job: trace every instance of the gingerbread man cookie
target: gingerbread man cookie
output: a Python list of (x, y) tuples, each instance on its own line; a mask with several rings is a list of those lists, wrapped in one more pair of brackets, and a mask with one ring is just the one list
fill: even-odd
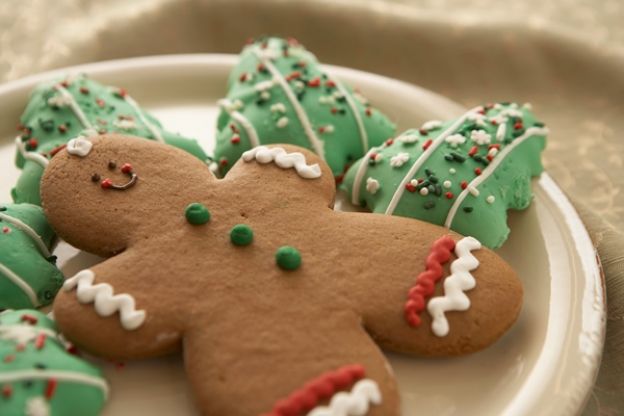
[(54, 314), (66, 337), (92, 353), (115, 359), (145, 358), (183, 350), (187, 371), (203, 415), (300, 415), (310, 411), (315, 415), (399, 415), (397, 384), (379, 348), (427, 356), (450, 356), (471, 353), (494, 343), (514, 322), (521, 307), (522, 287), (514, 271), (499, 257), (472, 238), (459, 236), (441, 227), (406, 218), (362, 213), (337, 212), (332, 209), (335, 190), (331, 169), (314, 153), (294, 146), (258, 147), (245, 153), (224, 179), (218, 181), (204, 164), (181, 151), (157, 143), (101, 135), (75, 147), (90, 150), (82, 152), (61, 151), (51, 161), (42, 181), (43, 206), (58, 235), (76, 247), (111, 258), (68, 279), (54, 302)]

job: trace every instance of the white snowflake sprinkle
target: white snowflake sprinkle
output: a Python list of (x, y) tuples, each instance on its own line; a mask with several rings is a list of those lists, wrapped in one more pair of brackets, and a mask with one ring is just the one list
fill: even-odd
[(517, 117), (519, 118), (523, 116), (523, 115), (522, 111), (512, 108), (509, 108), (502, 110), (500, 114), (504, 115), (502, 116), (513, 117)]
[(73, 99), (70, 95), (58, 94), (48, 99), (47, 103), (51, 106), (58, 107), (64, 107), (68, 106), (72, 103)]
[(282, 103), (278, 103), (271, 105), (270, 110), (273, 113), (285, 113), (286, 111), (286, 106)]
[(287, 126), (289, 122), (288, 118), (286, 117), (282, 117), (277, 121), (276, 126), (279, 128), (283, 128)]
[(445, 142), (449, 143), (452, 147), (456, 147), (460, 145), (465, 143), (466, 139), (462, 134), (453, 134), (451, 135), (450, 135), (445, 138)]
[(408, 161), (410, 157), (408, 153), (402, 152), (400, 152), (392, 157), (390, 160), (390, 165), (394, 168), (398, 168), (402, 166)]
[(419, 140), (419, 136), (417, 135), (407, 134), (397, 138), (397, 140), (403, 143), (408, 144), (414, 143), (418, 141)]
[(428, 131), (438, 129), (442, 127), (442, 122), (437, 120), (432, 120), (425, 122), (421, 127), (421, 129)]
[(478, 112), (472, 112), (474, 113), (470, 113), (467, 117), (468, 120), (473, 122), (479, 126), (484, 127), (486, 126), (486, 117), (485, 115)]
[(379, 189), (380, 187), (379, 181), (371, 177), (368, 177), (366, 181), (366, 190), (370, 193), (374, 195)]
[(485, 131), (483, 130), (472, 130), (471, 133), (470, 137), (473, 141), (479, 145), (482, 145), (489, 144), (491, 140), (491, 135)]

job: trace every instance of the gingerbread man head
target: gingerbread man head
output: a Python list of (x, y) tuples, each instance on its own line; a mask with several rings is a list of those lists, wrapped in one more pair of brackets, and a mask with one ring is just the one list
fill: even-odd
[(223, 180), (216, 180), (206, 166), (191, 156), (166, 145), (130, 138), (100, 136), (70, 145), (53, 158), (42, 181), (42, 198), (48, 218), (61, 237), (78, 248), (113, 257), (68, 279), (53, 308), (64, 335), (92, 353), (115, 359), (152, 357), (183, 349), (188, 374), (203, 415), (253, 415), (268, 413), (277, 415), (332, 414), (337, 408), (370, 410), (370, 414), (398, 415), (399, 403), (396, 383), (379, 348), (428, 356), (460, 355), (478, 350), (496, 341), (515, 321), (521, 306), (522, 288), (513, 270), (493, 252), (481, 247), (477, 241), (416, 220), (374, 214), (333, 212), (334, 180), (327, 165), (309, 151), (292, 146), (260, 147), (246, 152)]

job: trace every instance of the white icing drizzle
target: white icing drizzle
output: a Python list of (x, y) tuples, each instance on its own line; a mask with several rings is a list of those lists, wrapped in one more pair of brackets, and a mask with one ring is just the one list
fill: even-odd
[(346, 101), (352, 112), (359, 130), (360, 139), (362, 146), (362, 152), (367, 152), (369, 149), (368, 136), (360, 113), (357, 108), (356, 104), (353, 99), (348, 93), (345, 88), (338, 80), (333, 80), (337, 88), (342, 94), (345, 97)]
[(27, 284), (25, 280), (10, 269), (6, 266), (0, 262), (0, 273), (4, 274), (4, 275), (24, 292), (32, 303), (34, 307), (40, 306), (37, 296), (33, 289)]
[(92, 149), (93, 145), (91, 141), (85, 137), (80, 136), (70, 140), (67, 144), (66, 149), (69, 154), (75, 155), (80, 157), (84, 157), (88, 155)]
[(370, 379), (362, 379), (356, 383), (350, 392), (340, 392), (334, 395), (331, 400), (329, 406), (317, 406), (308, 413), (307, 416), (363, 416), (367, 414), (370, 408), (370, 404), (377, 405), (381, 404), (382, 400), (382, 396), (378, 384), (374, 381)]
[(392, 215), (403, 195), (405, 189), (405, 186), (441, 143), (445, 141), (446, 137), (453, 133), (465, 121), (467, 117), (481, 109), (481, 107), (476, 107), (470, 110), (457, 120), (437, 137), (431, 144), (415, 161), (401, 181), (396, 189), (390, 202), (386, 209), (385, 214)]
[(360, 190), (364, 176), (365, 176), (371, 155), (375, 152), (376, 148), (371, 148), (365, 155), (361, 160), (355, 175), (352, 188), (352, 196), (351, 201), (354, 205), (358, 206), (360, 203), (359, 198)]
[(78, 383), (93, 386), (102, 390), (104, 394), (105, 398), (107, 398), (109, 393), (109, 389), (108, 385), (104, 379), (97, 377), (72, 371), (54, 370), (47, 369), (43, 370), (31, 369), (33, 370), (20, 370), (0, 373), (0, 383), (12, 383), (27, 380), (43, 380), (54, 379), (60, 382)]
[(17, 218), (13, 217), (9, 215), (4, 212), (0, 212), (0, 220), (4, 221), (12, 225), (29, 236), (43, 256), (47, 258), (51, 256), (51, 254), (42, 238), (31, 227)]
[(315, 152), (324, 160), (324, 155), (323, 142), (318, 139), (313, 129), (306, 113), (287, 82), (279, 71), (265, 54), (257, 47), (252, 50), (252, 51), (271, 73), (276, 81), (277, 81), (285, 93), (294, 109), (310, 143)]
[(48, 159), (42, 155), (36, 152), (27, 151), (24, 142), (22, 142), (21, 137), (17, 136), (15, 140), (15, 143), (19, 152), (25, 160), (29, 160), (34, 162), (38, 164), (45, 169), (49, 163)]
[(221, 99), (218, 103), (220, 107), (224, 109), (230, 116), (242, 126), (245, 131), (250, 142), (251, 147), (255, 147), (260, 144), (259, 137), (255, 128), (251, 122), (241, 113), (235, 110), (234, 103), (227, 99)]
[(310, 165), (307, 164), (305, 157), (302, 153), (298, 152), (287, 153), (285, 149), (278, 147), (269, 148), (265, 146), (259, 146), (243, 153), (242, 157), (245, 162), (250, 162), (254, 160), (262, 164), (265, 164), (273, 162), (282, 169), (294, 168), (299, 176), (306, 179), (310, 179), (319, 178), (323, 172), (318, 164)]
[(481, 243), (473, 237), (465, 237), (456, 243), (455, 253), (458, 258), (451, 263), (451, 275), (444, 280), (444, 296), (433, 297), (427, 304), (427, 309), (432, 318), (431, 328), (435, 335), (439, 337), (447, 336), (449, 330), (449, 324), (444, 312), (453, 311), (464, 311), (470, 308), (470, 300), (464, 292), (473, 289), (476, 285), (476, 281), (470, 272), (479, 266), (479, 261), (472, 255), (471, 251), (481, 249)]
[(94, 307), (98, 315), (108, 317), (119, 311), (121, 326), (127, 330), (133, 330), (139, 328), (145, 320), (147, 313), (143, 310), (137, 310), (134, 297), (125, 293), (114, 295), (113, 287), (107, 283), (92, 284), (95, 278), (95, 274), (90, 270), (86, 269), (65, 281), (63, 288), (66, 291), (70, 291), (77, 287), (77, 298), (80, 303), (94, 303)]
[(42, 396), (38, 396), (30, 399), (26, 402), (25, 416), (50, 416), (50, 407), (46, 399)]
[(444, 226), (448, 228), (451, 228), (454, 219), (462, 203), (468, 194), (473, 188), (478, 193), (477, 188), (482, 183), (491, 175), (504, 160), (506, 156), (527, 139), (535, 135), (545, 135), (549, 132), (547, 128), (532, 127), (527, 129), (523, 135), (517, 138), (512, 142), (501, 150), (489, 165), (483, 170), (481, 174), (471, 181), (468, 185), (457, 197), (447, 215)]
[(150, 132), (153, 136), (155, 140), (162, 143), (164, 140), (161, 134), (160, 129), (150, 122), (149, 121), (135, 100), (130, 96), (130, 95), (126, 94), (122, 96), (126, 102), (132, 107), (141, 121)]
[(56, 84), (54, 87), (63, 97), (85, 129), (92, 129), (93, 127), (73, 96), (70, 92), (60, 84)]
[(52, 338), (56, 338), (57, 336), (55, 332), (50, 329), (26, 324), (12, 324), (10, 325), (0, 325), (0, 339), (13, 341), (18, 344), (25, 344), (34, 340), (39, 334), (43, 333)]

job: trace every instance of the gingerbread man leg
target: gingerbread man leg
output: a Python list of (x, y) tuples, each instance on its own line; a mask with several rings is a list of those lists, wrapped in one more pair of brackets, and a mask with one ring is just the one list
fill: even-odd
[[(251, 306), (247, 311), (242, 304), (230, 305), (237, 317), (235, 321), (205, 319), (210, 325), (185, 335), (185, 364), (203, 415), (255, 416), (260, 415), (285, 416), (337, 414), (327, 411), (339, 407), (350, 410), (346, 414), (359, 414), (393, 416), (399, 415), (399, 400), (397, 388), (389, 367), (382, 353), (360, 325), (358, 317), (351, 313), (338, 310), (326, 310), (321, 313), (307, 313), (314, 309), (305, 303), (314, 301), (302, 298), (298, 300), (303, 307), (295, 308), (282, 304), (259, 312)], [(298, 323), (294, 326), (291, 319)]]

